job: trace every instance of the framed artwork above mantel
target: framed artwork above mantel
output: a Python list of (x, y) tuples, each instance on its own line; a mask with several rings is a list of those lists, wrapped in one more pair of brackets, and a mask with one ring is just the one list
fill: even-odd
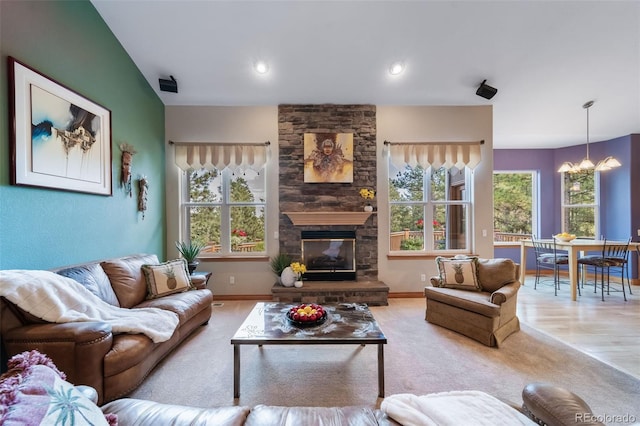
[(111, 111), (68, 88), (14, 58), (8, 57), (10, 101), (9, 105), (11, 133), (11, 184), (89, 193), (108, 196), (112, 195)]
[(354, 161), (353, 133), (305, 133), (303, 142), (304, 146), (304, 183), (353, 183), (353, 159)]

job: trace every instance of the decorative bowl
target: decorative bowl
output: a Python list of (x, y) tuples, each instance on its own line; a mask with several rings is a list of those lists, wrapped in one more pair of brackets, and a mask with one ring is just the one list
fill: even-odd
[(554, 236), (555, 239), (562, 242), (569, 242), (575, 239), (576, 237), (577, 236), (572, 234), (568, 235), (563, 235), (559, 234)]
[[(299, 319), (296, 314), (295, 313), (299, 309), (303, 309), (307, 306), (312, 306), (303, 304), (290, 308), (285, 314), (287, 319), (294, 325), (301, 327), (307, 327), (316, 326), (321, 324), (325, 322), (328, 316), (326, 311), (323, 307), (319, 305), (313, 304), (313, 311), (316, 312), (317, 311), (319, 315), (317, 319), (313, 320), (307, 319)], [(297, 317), (294, 318), (294, 313)]]

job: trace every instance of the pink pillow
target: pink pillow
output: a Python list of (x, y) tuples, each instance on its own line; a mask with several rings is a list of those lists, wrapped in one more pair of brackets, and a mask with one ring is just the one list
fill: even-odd
[(117, 416), (110, 414), (105, 416), (99, 408), (71, 384), (65, 380), (65, 374), (59, 371), (50, 359), (37, 351), (29, 351), (12, 357), (8, 364), (9, 370), (0, 377), (0, 424), (7, 426), (19, 425), (23, 426), (61, 424), (117, 426)]

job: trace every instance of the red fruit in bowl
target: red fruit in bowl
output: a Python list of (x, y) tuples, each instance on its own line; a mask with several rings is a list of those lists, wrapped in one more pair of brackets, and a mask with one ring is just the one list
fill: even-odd
[(294, 314), (293, 312), (292, 318), (293, 320), (298, 321), (300, 320), (300, 316), (296, 311)]
[(309, 321), (316, 321), (317, 319), (317, 315), (315, 314), (313, 314), (308, 317), (309, 319)]

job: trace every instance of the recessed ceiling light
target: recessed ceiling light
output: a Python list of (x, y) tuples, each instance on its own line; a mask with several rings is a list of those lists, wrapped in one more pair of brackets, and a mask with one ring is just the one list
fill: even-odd
[(389, 69), (389, 73), (392, 75), (397, 75), (401, 74), (404, 70), (404, 65), (403, 63), (398, 61), (399, 62), (396, 62), (392, 63)]
[(260, 74), (264, 74), (268, 72), (269, 68), (268, 64), (266, 62), (262, 61), (257, 61), (254, 66), (255, 71)]

